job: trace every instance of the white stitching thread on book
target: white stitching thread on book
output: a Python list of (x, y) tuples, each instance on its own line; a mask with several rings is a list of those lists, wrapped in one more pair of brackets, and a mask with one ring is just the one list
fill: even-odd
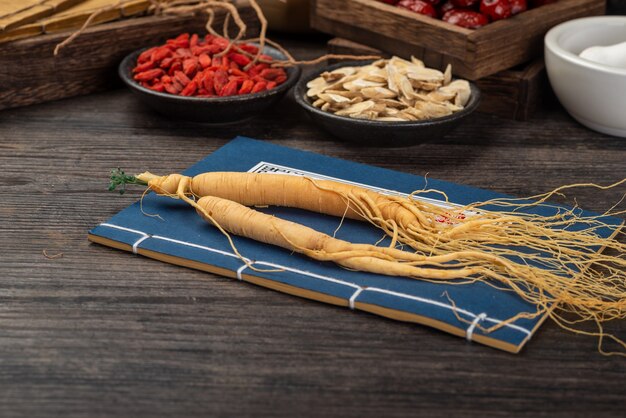
[[(473, 321), (468, 328), (466, 332), (466, 338), (471, 339), (472, 335), (477, 324), (483, 320), (496, 324), (504, 322), (498, 319), (488, 317), (486, 313), (476, 314), (464, 309), (448, 304), (434, 300), (374, 287), (363, 287), (353, 283), (330, 277), (269, 262), (261, 261), (251, 261), (245, 257), (246, 263), (238, 269), (236, 273), (239, 280), (244, 280), (241, 276), (242, 271), (251, 264), (267, 266), (338, 284), (354, 288), (356, 290), (348, 301), (351, 309), (354, 309), (354, 303), (359, 295), (366, 291), (380, 293), (402, 298), (413, 300), (418, 302), (440, 307), (446, 309), (471, 317)], [(226, 256), (239, 259), (239, 255), (225, 251), (189, 242), (174, 239), (157, 235), (151, 235), (139, 230), (124, 227), (108, 223), (101, 223), (100, 226), (102, 226), (138, 234), (142, 236), (133, 245), (134, 253), (138, 249), (138, 244), (149, 238), (170, 242), (215, 253)], [(504, 326), (526, 334), (526, 339), (530, 338), (531, 331), (523, 327), (513, 324), (507, 323)]]
[(479, 314), (472, 322), (466, 331), (466, 337), (467, 341), (472, 341), (473, 334), (476, 327), (479, 323), (483, 321), (487, 318), (487, 314), (483, 312), (483, 313)]
[[(236, 272), (238, 280), (243, 281), (242, 273), (249, 265), (244, 263), (241, 267), (238, 268)], [(253, 264), (255, 263), (250, 263)]]
[(356, 298), (367, 288), (361, 287), (359, 287), (350, 298), (349, 301), (349, 305), (350, 309), (354, 310), (355, 308), (355, 304)]

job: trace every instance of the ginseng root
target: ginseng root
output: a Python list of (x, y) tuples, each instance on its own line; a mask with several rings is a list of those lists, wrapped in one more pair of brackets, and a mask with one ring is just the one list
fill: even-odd
[[(281, 206), (298, 208), (330, 215), (368, 221), (395, 239), (419, 252), (429, 254), (445, 254), (470, 248), (494, 254), (520, 257), (523, 261), (539, 265), (543, 268), (554, 269), (573, 275), (590, 267), (591, 262), (599, 261), (596, 257), (599, 248), (612, 249), (619, 253), (626, 253), (626, 246), (613, 239), (599, 237), (596, 231), (605, 226), (599, 218), (578, 216), (575, 211), (560, 210), (551, 216), (540, 216), (518, 212), (524, 206), (539, 206), (548, 195), (537, 196), (539, 202), (526, 204), (504, 199), (456, 207), (445, 204), (435, 204), (419, 198), (419, 192), (407, 197), (382, 194), (365, 188), (334, 181), (313, 179), (306, 177), (272, 174), (215, 172), (200, 174), (190, 179), (188, 193), (198, 197), (214, 196), (232, 200), (247, 206)], [(136, 176), (158, 194), (175, 195), (183, 175), (176, 174), (160, 177), (147, 173)], [(615, 258), (613, 263), (604, 263), (611, 273), (626, 267), (626, 260)], [(565, 228), (577, 224), (588, 226), (582, 231), (571, 231)], [(485, 210), (487, 205), (504, 208), (499, 211)]]
[[(562, 277), (551, 277), (550, 273), (543, 277), (534, 276), (532, 271), (527, 271), (529, 266), (520, 266), (502, 259), (491, 257), (494, 264), (500, 264), (501, 270), (509, 274), (505, 275), (479, 265), (451, 263), (457, 259), (479, 257), (479, 254), (463, 253), (452, 253), (447, 256), (426, 256), (393, 248), (362, 244), (357, 244), (334, 238), (326, 234), (300, 224), (268, 215), (227, 199), (210, 196), (205, 196), (194, 202), (197, 212), (207, 221), (230, 233), (287, 249), (321, 261), (332, 261), (347, 268), (384, 275), (436, 280), (465, 279), (471, 277), (482, 279), (493, 279), (518, 290), (529, 285), (542, 287), (557, 297), (550, 297), (549, 302), (572, 300), (574, 295), (565, 286), (570, 279)], [(581, 298), (579, 303), (586, 308), (592, 307), (601, 301), (591, 298)], [(523, 292), (524, 297), (528, 300), (529, 292)], [(537, 303), (538, 299), (530, 297), (531, 301)], [(525, 278), (520, 280), (517, 275), (521, 275)]]
[[(528, 199), (498, 199), (455, 207), (448, 202), (446, 195), (441, 205), (420, 198), (420, 191), (407, 196), (385, 195), (365, 188), (332, 181), (285, 175), (244, 173), (203, 173), (192, 178), (178, 174), (160, 176), (144, 173), (126, 180), (118, 176), (116, 185), (131, 182), (144, 184), (159, 194), (182, 199), (201, 211), (202, 215), (228, 236), (229, 232), (290, 249), (319, 260), (329, 260), (356, 270), (431, 280), (469, 279), (502, 284), (538, 307), (537, 313), (548, 313), (562, 328), (571, 329), (568, 314), (574, 314), (574, 323), (589, 320), (597, 324), (599, 331), (591, 335), (613, 338), (626, 349), (626, 344), (602, 331), (601, 323), (614, 319), (626, 319), (626, 246), (616, 238), (624, 235), (620, 228), (603, 223), (602, 216), (582, 216), (579, 210), (558, 208), (544, 202), (564, 188)], [(297, 224), (284, 224), (274, 217), (269, 224), (263, 214), (244, 206), (261, 206), (272, 205), (292, 207), (370, 222), (393, 238), (390, 247), (364, 246), (337, 240), (313, 230), (293, 233)], [(231, 219), (227, 211), (215, 209), (228, 205), (218, 198), (239, 203)], [(536, 215), (527, 209), (552, 208), (552, 215)], [(608, 228), (614, 235), (606, 239), (598, 234), (602, 228)], [(398, 242), (414, 251), (401, 251), (395, 248)], [(225, 215), (213, 219), (209, 213)], [(200, 198), (198, 204), (189, 197)], [(607, 248), (607, 255), (599, 252)], [(614, 211), (612, 215), (625, 213)]]

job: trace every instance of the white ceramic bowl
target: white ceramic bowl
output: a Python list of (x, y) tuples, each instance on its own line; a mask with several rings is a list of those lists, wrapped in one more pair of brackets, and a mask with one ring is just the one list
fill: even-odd
[(585, 49), (592, 46), (608, 46), (626, 41), (626, 16), (600, 16), (572, 20), (554, 27), (545, 35), (545, 58), (547, 71), (550, 82), (560, 102), (573, 117), (584, 125), (594, 130), (614, 136), (626, 137), (626, 68), (622, 69), (592, 62), (577, 56)]

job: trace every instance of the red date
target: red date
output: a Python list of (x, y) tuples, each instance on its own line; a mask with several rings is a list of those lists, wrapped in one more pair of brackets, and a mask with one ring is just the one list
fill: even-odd
[(437, 13), (434, 7), (429, 3), (425, 1), (421, 0), (402, 0), (396, 5), (399, 7), (421, 14), (436, 18), (437, 17)]
[(490, 22), (505, 19), (533, 8), (556, 2), (558, 0), (379, 0), (379, 1), (409, 10), (417, 13), (435, 18), (439, 17), (446, 22), (467, 28), (474, 29), (484, 26)]
[(480, 12), (489, 17), (493, 21), (509, 18), (512, 14), (512, 8), (509, 0), (481, 0), (480, 7)]
[(509, 0), (511, 5), (511, 11), (512, 15), (515, 15), (522, 12), (526, 11), (528, 7), (527, 2), (526, 0)]
[(445, 14), (442, 19), (447, 22), (455, 25), (471, 29), (479, 28), (489, 23), (488, 18), (480, 13), (469, 10), (456, 9), (452, 9)]

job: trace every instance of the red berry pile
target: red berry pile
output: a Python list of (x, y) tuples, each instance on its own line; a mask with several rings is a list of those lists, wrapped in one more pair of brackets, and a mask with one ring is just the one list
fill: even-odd
[(424, 15), (437, 18), (452, 24), (467, 28), (474, 29), (481, 27), (493, 21), (505, 19), (529, 9), (556, 2), (558, 0), (378, 0), (380, 1)]
[[(133, 79), (143, 86), (152, 90), (183, 96), (208, 97), (220, 97), (256, 93), (271, 89), (285, 82), (288, 78), (283, 68), (271, 68), (267, 62), (258, 63), (251, 65), (252, 57), (259, 52), (256, 46), (240, 42), (226, 54), (217, 56), (228, 48), (229, 43), (227, 39), (209, 34), (203, 37), (185, 33), (173, 39), (167, 40), (165, 44), (151, 48), (141, 53), (133, 70)], [(272, 61), (272, 57), (265, 55), (259, 55), (263, 61)]]

